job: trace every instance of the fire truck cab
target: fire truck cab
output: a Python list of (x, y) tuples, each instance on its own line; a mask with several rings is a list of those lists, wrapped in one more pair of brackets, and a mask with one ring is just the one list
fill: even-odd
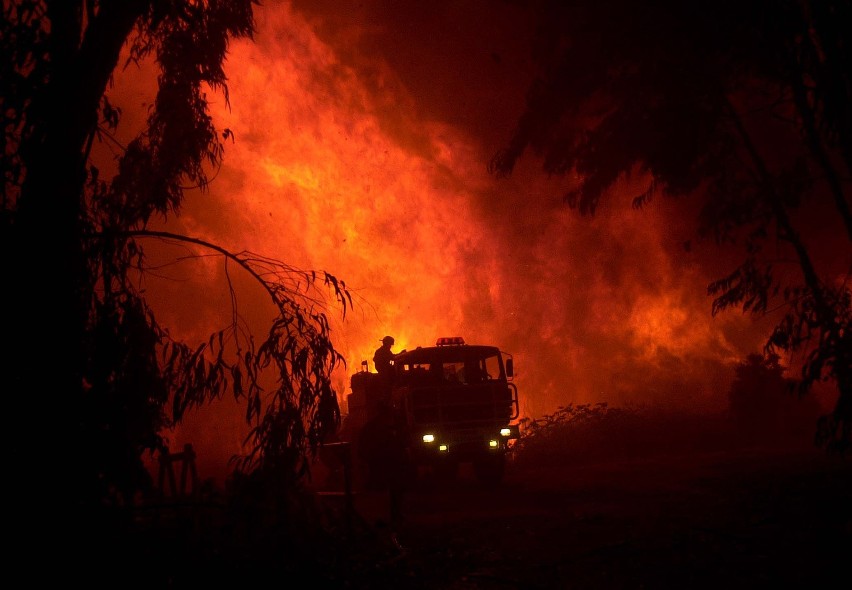
[(498, 483), (503, 477), (506, 455), (510, 448), (510, 442), (519, 436), (518, 424), (519, 408), (517, 388), (513, 381), (513, 358), (494, 346), (466, 344), (462, 337), (438, 338), (435, 345), (402, 352), (394, 358), (392, 382), (382, 381), (377, 373), (362, 370), (351, 377), (351, 392), (348, 396), (348, 431), (353, 441), (357, 441), (362, 430), (370, 427), (377, 412), (390, 410), (397, 443), (401, 446), (409, 465), (418, 473), (424, 469), (445, 475), (454, 475), (460, 463), (470, 463), (478, 480), (489, 483)]

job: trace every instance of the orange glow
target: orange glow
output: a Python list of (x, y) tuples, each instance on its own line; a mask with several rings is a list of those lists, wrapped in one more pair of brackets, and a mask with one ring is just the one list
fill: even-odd
[[(486, 173), (486, 162), (498, 147), (456, 125), (424, 115), (423, 106), (386, 62), (372, 63), (370, 80), (337, 53), (343, 49), (320, 40), (309, 23), (283, 4), (257, 8), (259, 30), (254, 43), (234, 43), (227, 65), (232, 108), (215, 98), (212, 111), (218, 127), (232, 129), (236, 142), (227, 144), (224, 164), (206, 193), (190, 193), (180, 217), (168, 221), (167, 228), (213, 241), (233, 250), (251, 250), (302, 268), (323, 269), (344, 280), (356, 296), (356, 307), (343, 321), (335, 307), (329, 310), (337, 346), (349, 364), (335, 379), (342, 400), (348, 391), (349, 375), (370, 359), (384, 334), (395, 336), (394, 351), (432, 345), (439, 336), (461, 336), (470, 344), (494, 344), (513, 354), (523, 416), (538, 416), (570, 402), (649, 403), (708, 408), (723, 405), (730, 359), (759, 348), (763, 335), (740, 316), (711, 319), (705, 288), (710, 277), (699, 261), (691, 261), (677, 248), (691, 227), (673, 225), (664, 206), (637, 211), (623, 205), (629, 186), (615, 187), (620, 202), (588, 220), (565, 208), (557, 196), (565, 186), (537, 174), (537, 162), (524, 163), (511, 179), (493, 179)], [(229, 319), (230, 310), (219, 259), (210, 259), (197, 266), (182, 265), (177, 273), (190, 284), (150, 281), (151, 296), (162, 298), (161, 319), (178, 327), (174, 335), (199, 338)], [(229, 402), (203, 412), (174, 435), (174, 447), (193, 442), (202, 465), (206, 456), (228, 456), (239, 449), (243, 433), (243, 411)], [(115, 93), (126, 113), (134, 111), (146, 89), (133, 73), (118, 78)], [(263, 294), (246, 284), (238, 297), (244, 313), (261, 323), (268, 307)], [(488, 136), (508, 137), (514, 121), (503, 121), (504, 129)]]

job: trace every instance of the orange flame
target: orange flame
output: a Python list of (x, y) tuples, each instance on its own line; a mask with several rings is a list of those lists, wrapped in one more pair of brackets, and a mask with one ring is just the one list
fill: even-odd
[[(464, 128), (425, 116), (423, 106), (386, 62), (371, 63), (371, 78), (337, 53), (342, 50), (320, 39), (306, 20), (286, 6), (258, 7), (259, 27), (255, 43), (234, 43), (227, 62), (231, 109), (220, 99), (212, 105), (217, 126), (233, 130), (236, 142), (227, 145), (224, 164), (206, 194), (192, 194), (179, 218), (168, 222), (169, 227), (239, 250), (252, 250), (303, 268), (323, 269), (343, 279), (356, 295), (356, 308), (344, 321), (331, 309), (336, 345), (349, 364), (335, 379), (341, 400), (348, 391), (348, 375), (373, 354), (382, 335), (394, 335), (396, 351), (434, 343), (437, 337), (462, 335), (468, 343), (494, 344), (513, 354), (524, 416), (538, 416), (571, 402), (652, 403), (713, 407), (723, 404), (729, 361), (759, 346), (762, 336), (739, 317), (710, 319), (704, 267), (676, 250), (682, 227), (672, 224), (665, 209), (653, 207), (638, 212), (619, 205), (602, 209), (593, 219), (582, 218), (548, 195), (560, 195), (560, 183), (538, 175), (535, 161), (522, 166), (510, 180), (489, 177), (485, 164), (496, 147)], [(205, 334), (231, 313), (225, 292), (212, 294), (208, 281), (221, 277), (220, 262), (210, 262), (185, 272), (209, 294), (204, 304), (195, 296), (190, 305), (169, 286), (156, 291), (168, 304), (162, 312), (189, 334)], [(202, 462), (205, 454), (229, 456), (241, 447), (243, 410), (221, 406), (206, 411), (175, 434), (175, 446), (192, 441)], [(116, 101), (136, 105), (144, 89), (131, 72), (117, 80)], [(263, 294), (246, 286), (238, 303), (261, 318), (267, 305)], [(622, 202), (631, 192), (627, 185), (613, 188)], [(505, 121), (506, 128), (488, 137), (509, 135), (512, 121)]]

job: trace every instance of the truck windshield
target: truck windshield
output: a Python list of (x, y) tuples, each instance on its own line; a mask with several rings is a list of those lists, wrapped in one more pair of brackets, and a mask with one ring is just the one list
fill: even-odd
[(429, 358), (421, 358), (416, 362), (406, 362), (397, 365), (398, 377), (405, 381), (437, 384), (442, 383), (473, 384), (482, 383), (495, 380), (506, 380), (499, 352), (476, 354), (471, 354), (463, 349), (450, 351), (443, 350)]

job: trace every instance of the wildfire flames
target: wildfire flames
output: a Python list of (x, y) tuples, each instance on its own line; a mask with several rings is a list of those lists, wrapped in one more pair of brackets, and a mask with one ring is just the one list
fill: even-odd
[[(345, 281), (355, 296), (355, 308), (343, 318), (333, 303), (328, 310), (336, 346), (349, 363), (335, 381), (342, 402), (349, 389), (349, 377), (389, 333), (396, 338), (395, 351), (433, 344), (439, 336), (463, 336), (468, 343), (493, 344), (514, 355), (523, 416), (539, 416), (567, 403), (654, 404), (705, 409), (723, 408), (734, 361), (760, 349), (769, 326), (734, 313), (712, 319), (705, 285), (727, 266), (697, 249), (686, 253), (681, 245), (695, 233), (687, 204), (656, 201), (640, 212), (628, 206), (639, 185), (618, 185), (613, 199), (591, 219), (570, 210), (559, 199), (566, 182), (541, 177), (533, 157), (509, 179), (494, 179), (486, 170), (487, 161), (513, 129), (531, 73), (492, 56), (488, 37), (479, 54), (469, 53), (454, 62), (420, 64), (422, 77), (440, 69), (442, 86), (423, 98), (411, 76), (370, 55), (353, 55), (358, 39), (376, 33), (368, 27), (341, 29), (277, 4), (257, 8), (258, 31), (254, 42), (233, 43), (227, 64), (231, 105), (211, 94), (216, 125), (235, 134), (207, 192), (191, 192), (179, 217), (167, 220), (165, 228), (210, 240), (234, 251), (251, 250), (300, 268), (325, 270)], [(230, 321), (231, 308), (220, 257), (169, 266), (146, 281), (161, 320), (176, 335), (196, 342)], [(199, 458), (236, 453), (244, 435), (243, 410), (226, 401), (203, 412), (173, 435), (175, 448), (190, 440), (199, 450)], [(111, 97), (124, 108), (124, 125), (139, 124), (154, 83), (131, 67), (117, 79)], [(238, 304), (243, 315), (260, 322), (271, 309), (263, 293), (238, 276)], [(488, 120), (470, 87), (501, 108)], [(153, 256), (174, 257), (181, 252), (146, 245)], [(445, 34), (466, 39), (466, 32), (449, 29)], [(426, 100), (441, 96), (445, 104), (434, 106)]]

